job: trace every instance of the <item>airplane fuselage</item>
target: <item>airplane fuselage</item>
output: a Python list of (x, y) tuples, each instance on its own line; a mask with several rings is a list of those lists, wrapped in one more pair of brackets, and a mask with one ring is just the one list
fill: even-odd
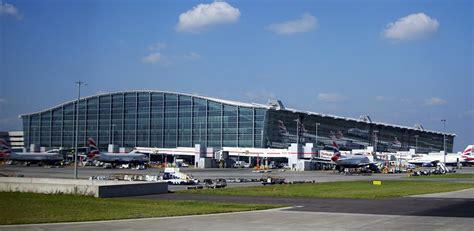
[(95, 157), (95, 159), (101, 162), (108, 163), (124, 164), (129, 163), (133, 163), (142, 164), (148, 161), (148, 159), (146, 155), (137, 153), (101, 153), (101, 154)]
[(430, 163), (434, 161), (438, 161), (443, 163), (445, 159), (446, 160), (446, 164), (449, 165), (455, 165), (459, 163), (463, 162), (466, 160), (459, 155), (446, 155), (446, 157), (443, 155), (434, 155), (418, 154), (418, 156), (410, 159), (409, 158), (408, 163), (417, 165), (421, 165), (425, 163)]
[(368, 157), (364, 156), (344, 156), (346, 157), (342, 157), (335, 161), (334, 162), (338, 165), (345, 168), (354, 168), (363, 167), (368, 165), (372, 163), (371, 162)]
[(62, 155), (57, 153), (17, 153), (13, 152), (9, 155), (8, 159), (14, 161), (23, 162), (34, 163), (38, 163), (42, 162), (45, 163), (54, 164), (56, 163), (64, 160)]

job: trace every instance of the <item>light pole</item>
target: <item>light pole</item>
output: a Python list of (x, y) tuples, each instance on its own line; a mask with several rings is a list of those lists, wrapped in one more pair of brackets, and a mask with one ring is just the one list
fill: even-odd
[(78, 147), (78, 125), (79, 117), (78, 119), (79, 114), (79, 110), (80, 94), (80, 89), (82, 84), (84, 84), (85, 83), (81, 81), (77, 81), (76, 83), (78, 87), (78, 96), (76, 106), (76, 122), (75, 126), (76, 130), (75, 139), (75, 147), (74, 152), (75, 150), (74, 161), (74, 179), (77, 179), (77, 165)]
[(300, 120), (298, 119), (293, 120), (296, 122), (296, 142), (298, 146), (299, 143), (299, 126)]
[(418, 139), (419, 135), (415, 135), (414, 138), (415, 136), (415, 155), (417, 152), (417, 147)]
[(318, 126), (321, 124), (317, 122), (315, 123), (316, 127), (316, 132), (315, 136), (316, 134), (315, 141), (316, 151), (319, 158), (318, 140)]
[(444, 163), (446, 166), (446, 119), (442, 119), (441, 122), (442, 120), (444, 128), (443, 139), (443, 148), (444, 154), (443, 152), (444, 156)]

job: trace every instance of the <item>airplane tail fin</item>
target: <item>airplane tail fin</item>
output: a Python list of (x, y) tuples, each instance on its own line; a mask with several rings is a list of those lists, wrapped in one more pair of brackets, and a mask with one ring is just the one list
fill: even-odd
[(88, 138), (87, 143), (89, 147), (89, 151), (87, 155), (89, 158), (93, 158), (96, 155), (100, 154), (100, 152), (96, 144), (96, 143), (93, 138)]
[(339, 150), (339, 148), (335, 141), (333, 141), (334, 153), (334, 154), (331, 158), (331, 160), (335, 162), (340, 158), (341, 154)]
[(11, 153), (11, 147), (9, 143), (4, 139), (0, 139), (0, 157), (6, 157), (10, 155)]
[(473, 151), (473, 147), (474, 145), (468, 145), (465, 150), (464, 150), (462, 154), (465, 155), (471, 154)]

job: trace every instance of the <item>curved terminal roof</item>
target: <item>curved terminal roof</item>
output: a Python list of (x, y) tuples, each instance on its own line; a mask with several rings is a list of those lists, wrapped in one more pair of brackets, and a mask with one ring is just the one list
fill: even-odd
[[(168, 91), (141, 90), (134, 90), (130, 91), (123, 91), (106, 93), (102, 93), (90, 96), (80, 98), (81, 101), (93, 98), (117, 94), (138, 93), (157, 93), (170, 94), (186, 96), (203, 99), (205, 100), (214, 101), (220, 103), (231, 105), (242, 107), (248, 107), (257, 108), (268, 109), (269, 107), (265, 105), (256, 103), (246, 103), (235, 101), (221, 99), (203, 96), (198, 95), (194, 94), (180, 93)], [(70, 104), (74, 103), (78, 100), (72, 100), (52, 107), (47, 109), (31, 113), (21, 114), (20, 117), (46, 112)]]
[[(96, 98), (102, 96), (112, 95), (116, 94), (137, 93), (159, 93), (179, 95), (193, 97), (216, 102), (224, 104), (232, 105), (242, 107), (246, 107), (266, 109), (272, 109), (279, 110), (270, 106), (256, 103), (245, 103), (241, 102), (210, 97), (197, 95), (197, 94), (180, 93), (168, 91), (142, 90), (134, 90), (130, 91), (121, 91), (117, 92), (103, 93), (91, 96), (84, 97), (79, 100), (86, 100), (92, 98)], [(302, 113), (310, 115), (316, 115), (322, 117), (326, 117), (336, 119), (356, 122), (376, 125), (403, 129), (414, 130), (422, 132), (426, 132), (438, 134), (443, 134), (451, 136), (456, 136), (456, 134), (450, 133), (445, 133), (429, 130), (423, 130), (412, 127), (397, 125), (383, 123), (377, 122), (370, 122), (358, 119), (351, 118), (313, 112), (294, 109), (287, 108), (282, 110), (290, 111), (296, 113)], [(32, 113), (24, 114), (20, 115), (20, 117), (41, 113), (76, 102), (78, 100), (72, 100), (61, 104), (44, 110)]]
[(334, 116), (335, 115), (324, 114), (306, 111), (299, 110), (295, 109), (291, 109), (287, 108), (288, 111), (291, 111), (297, 113), (304, 113), (310, 115), (315, 115), (323, 117), (331, 118), (336, 119), (350, 121), (369, 124), (372, 124), (380, 126), (390, 127), (404, 129), (413, 130), (422, 132), (426, 132), (443, 135), (444, 134), (451, 136), (456, 136), (456, 134), (450, 133), (445, 133), (431, 130), (419, 129), (418, 128), (405, 126), (397, 125), (390, 124), (378, 122), (370, 122), (363, 120), (346, 117)]

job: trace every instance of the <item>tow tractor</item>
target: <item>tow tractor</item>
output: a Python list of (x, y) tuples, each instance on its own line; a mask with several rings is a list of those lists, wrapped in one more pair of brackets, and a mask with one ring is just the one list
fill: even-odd
[(266, 175), (261, 178), (261, 180), (263, 185), (271, 184), (269, 185), (278, 184), (282, 184), (286, 183), (285, 180), (285, 179), (275, 176), (271, 175)]
[(210, 179), (204, 179), (204, 183), (207, 188), (223, 188), (227, 186), (227, 183), (225, 179), (219, 178), (214, 180)]

